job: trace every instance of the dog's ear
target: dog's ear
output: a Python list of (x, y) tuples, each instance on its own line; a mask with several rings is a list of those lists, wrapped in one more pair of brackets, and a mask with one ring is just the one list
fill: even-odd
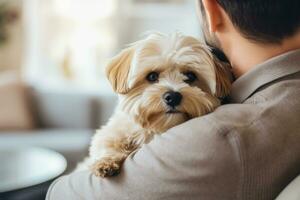
[(130, 69), (132, 58), (134, 54), (134, 47), (129, 47), (129, 48), (122, 50), (117, 56), (113, 57), (111, 61), (108, 64), (106, 68), (106, 75), (112, 86), (115, 92), (119, 93), (120, 94), (124, 94), (128, 93), (129, 89), (128, 84), (128, 76)]
[(225, 62), (220, 61), (218, 58), (214, 57), (214, 65), (215, 69), (216, 81), (215, 96), (219, 97), (217, 98), (222, 98), (226, 97), (229, 93), (231, 88), (232, 77), (230, 64)]

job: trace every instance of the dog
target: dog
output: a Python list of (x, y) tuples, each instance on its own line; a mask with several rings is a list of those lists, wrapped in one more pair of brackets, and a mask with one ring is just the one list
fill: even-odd
[(213, 55), (210, 48), (193, 37), (175, 33), (166, 35), (161, 33), (153, 33), (144, 39), (134, 43), (122, 51), (109, 62), (106, 69), (106, 74), (111, 84), (113, 89), (119, 95), (119, 101), (116, 109), (113, 115), (107, 124), (97, 131), (92, 140), (90, 148), (90, 155), (78, 168), (89, 168), (94, 175), (101, 177), (108, 177), (117, 175), (120, 171), (123, 162), (129, 154), (138, 149), (145, 143), (149, 143), (155, 134), (162, 134), (167, 130), (188, 120), (197, 117), (210, 113), (220, 105), (220, 98), (225, 97), (229, 93), (231, 82), (228, 73), (229, 69), (228, 64), (223, 63)]

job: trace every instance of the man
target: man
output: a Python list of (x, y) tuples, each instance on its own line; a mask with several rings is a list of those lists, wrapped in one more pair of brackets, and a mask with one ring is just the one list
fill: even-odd
[(203, 10), (202, 14), (206, 39), (209, 44), (222, 49), (232, 64), (236, 80), (233, 84), (229, 104), (221, 106), (214, 112), (208, 115), (191, 120), (168, 131), (164, 134), (155, 138), (150, 144), (146, 145), (136, 153), (131, 155), (124, 163), (123, 170), (119, 176), (107, 179), (102, 179), (95, 177), (89, 172), (74, 173), (56, 180), (49, 189), (47, 199), (55, 200), (62, 199), (99, 199), (103, 200), (122, 199), (138, 200), (145, 199), (170, 199), (174, 200), (191, 199), (216, 200), (265, 200), (274, 199), (290, 181), (300, 174), (300, 27), (300, 0), (202, 0), (197, 7)]

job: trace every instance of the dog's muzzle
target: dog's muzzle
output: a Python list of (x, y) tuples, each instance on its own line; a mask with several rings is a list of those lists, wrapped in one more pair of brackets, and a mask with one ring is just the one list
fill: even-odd
[(169, 91), (163, 94), (163, 99), (166, 104), (167, 105), (173, 108), (174, 108), (179, 105), (180, 105), (182, 98), (182, 97), (181, 93), (172, 91)]

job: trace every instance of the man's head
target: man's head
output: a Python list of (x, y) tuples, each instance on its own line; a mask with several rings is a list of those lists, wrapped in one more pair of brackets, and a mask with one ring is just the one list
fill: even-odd
[(198, 4), (197, 6), (201, 15), (203, 26), (203, 30), (207, 43), (223, 50), (230, 57), (235, 46), (234, 42), (239, 43), (241, 38), (254, 45), (267, 46), (281, 46), (287, 39), (292, 37), (300, 31), (300, 0), (197, 0)]

